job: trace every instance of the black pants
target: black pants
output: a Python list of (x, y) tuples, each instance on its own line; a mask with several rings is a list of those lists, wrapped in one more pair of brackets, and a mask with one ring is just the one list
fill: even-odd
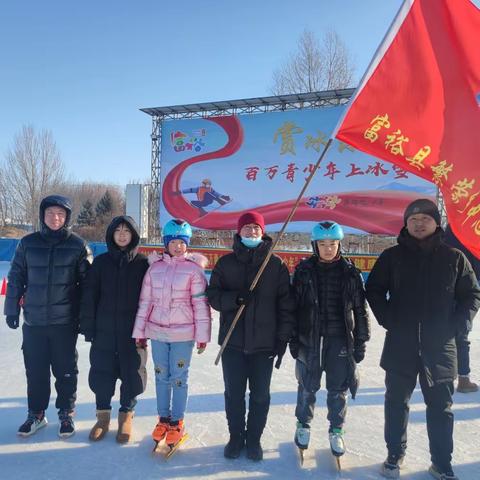
[(222, 366), (225, 389), (225, 407), (230, 435), (243, 435), (245, 431), (245, 418), (246, 410), (245, 397), (247, 380), (249, 385), (249, 408), (246, 429), (247, 441), (259, 441), (265, 427), (270, 404), (270, 385), (273, 367), (273, 359), (272, 354), (261, 352), (247, 355), (238, 350), (226, 348), (222, 355)]
[(330, 423), (330, 431), (334, 428), (343, 428), (347, 410), (347, 399), (348, 383), (350, 368), (345, 338), (339, 337), (328, 337), (325, 342), (322, 357), (313, 357), (310, 366), (298, 360), (296, 364), (296, 377), (298, 382), (296, 416), (299, 421), (308, 425), (313, 419), (316, 400), (316, 394), (320, 387), (322, 372), (326, 373), (327, 403), (328, 413), (327, 418)]
[[(426, 406), (426, 419), (431, 458), (432, 462), (444, 472), (450, 465), (453, 449), (453, 432), (454, 418), (451, 410), (454, 387), (453, 382), (441, 383), (429, 388), (423, 369), (419, 366), (419, 379), (421, 388)], [(409, 413), (409, 401), (417, 380), (417, 374), (405, 375), (387, 371), (386, 375), (385, 414), (385, 439), (389, 454), (404, 455), (407, 447), (407, 428)]]
[(137, 402), (136, 396), (144, 392), (146, 385), (146, 369), (147, 353), (146, 349), (136, 349), (133, 347), (126, 351), (116, 352), (111, 350), (98, 348), (94, 343), (90, 350), (90, 361), (91, 367), (89, 373), (89, 385), (96, 397), (96, 408), (99, 410), (107, 410), (111, 409), (111, 401), (114, 394), (117, 380), (121, 379), (120, 392), (120, 411), (126, 412), (133, 411)]
[(461, 331), (457, 332), (456, 339), (457, 354), (458, 370), (458, 375), (470, 375), (470, 358), (469, 354), (470, 348), (470, 342), (468, 339), (468, 335), (469, 333), (466, 329)]
[(48, 408), (50, 397), (50, 368), (55, 378), (55, 388), (57, 393), (56, 408), (60, 410), (72, 411), (75, 405), (78, 373), (77, 363), (78, 355), (76, 349), (77, 333), (75, 328), (69, 325), (34, 327), (23, 324), (23, 340), (22, 347), (27, 380), (27, 387), (28, 407), (30, 411), (37, 413), (44, 411)]

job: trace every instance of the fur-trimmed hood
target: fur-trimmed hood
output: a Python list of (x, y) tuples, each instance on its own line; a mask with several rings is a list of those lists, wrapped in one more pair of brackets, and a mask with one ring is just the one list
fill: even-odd
[(197, 252), (187, 252), (184, 256), (178, 257), (173, 257), (168, 254), (164, 253), (158, 253), (155, 251), (148, 255), (148, 261), (150, 265), (151, 265), (159, 261), (164, 261), (169, 263), (173, 261), (190, 261), (196, 264), (203, 269), (207, 268), (208, 263), (208, 259), (203, 255)]

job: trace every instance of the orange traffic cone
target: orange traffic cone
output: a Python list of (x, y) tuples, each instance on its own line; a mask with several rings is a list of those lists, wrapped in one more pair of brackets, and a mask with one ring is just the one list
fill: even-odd
[(4, 296), (6, 295), (6, 291), (7, 283), (5, 278), (3, 278), (2, 286), (1, 287), (0, 292), (0, 296)]

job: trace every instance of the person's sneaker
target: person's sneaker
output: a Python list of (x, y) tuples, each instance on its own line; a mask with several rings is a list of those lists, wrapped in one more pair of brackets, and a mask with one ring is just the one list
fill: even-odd
[(458, 480), (458, 477), (454, 474), (452, 469), (450, 465), (446, 470), (442, 471), (434, 464), (432, 464), (429, 469), (429, 473), (435, 478), (438, 480)]
[(458, 377), (457, 392), (462, 393), (471, 393), (476, 392), (480, 389), (479, 388), (477, 384), (473, 382), (471, 382), (469, 376), (461, 376), (459, 375)]
[(241, 452), (245, 446), (245, 436), (242, 434), (231, 434), (229, 441), (224, 448), (224, 458), (235, 459), (240, 456)]
[(343, 430), (339, 428), (333, 428), (329, 433), (329, 439), (331, 451), (333, 455), (338, 456), (342, 456), (345, 452), (345, 443), (343, 437)]
[(382, 466), (381, 473), (385, 478), (393, 478), (391, 479), (399, 478), (400, 472), (400, 468), (404, 460), (404, 456), (396, 455), (389, 455), (385, 461)]
[(253, 461), (261, 461), (263, 458), (263, 450), (259, 440), (251, 441), (247, 441), (247, 446), (246, 444), (247, 452), (247, 458)]
[(75, 428), (73, 420), (73, 411), (63, 411), (63, 410), (59, 412), (59, 425), (58, 436), (62, 438), (67, 438), (71, 436), (75, 433)]
[(182, 419), (175, 421), (170, 421), (169, 428), (167, 432), (166, 437), (165, 443), (170, 447), (174, 446), (181, 440), (185, 433), (184, 421)]
[(17, 432), (18, 436), (27, 437), (34, 434), (39, 429), (46, 426), (48, 422), (44, 412), (37, 413), (29, 412), (26, 420), (19, 428)]
[(159, 420), (153, 432), (152, 433), (152, 437), (154, 441), (158, 443), (162, 441), (166, 436), (170, 426), (170, 418), (168, 417), (159, 417)]
[(294, 441), (298, 448), (303, 450), (308, 449), (310, 438), (310, 426), (299, 421), (298, 421), (296, 425), (296, 429), (295, 434)]

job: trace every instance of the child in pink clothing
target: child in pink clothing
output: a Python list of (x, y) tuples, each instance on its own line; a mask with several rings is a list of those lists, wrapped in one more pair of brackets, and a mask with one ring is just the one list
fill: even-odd
[(171, 448), (184, 436), (184, 416), (188, 395), (188, 372), (195, 341), (199, 353), (203, 352), (210, 340), (211, 330), (211, 315), (205, 292), (207, 284), (204, 272), (207, 260), (203, 255), (186, 253), (192, 234), (191, 226), (180, 218), (168, 222), (163, 228), (164, 255), (155, 257), (144, 278), (135, 324), (132, 336), (139, 345), (145, 342), (146, 337), (151, 339), (153, 361), (155, 368), (157, 407), (159, 420), (152, 434), (153, 440), (158, 443), (164, 439)]

